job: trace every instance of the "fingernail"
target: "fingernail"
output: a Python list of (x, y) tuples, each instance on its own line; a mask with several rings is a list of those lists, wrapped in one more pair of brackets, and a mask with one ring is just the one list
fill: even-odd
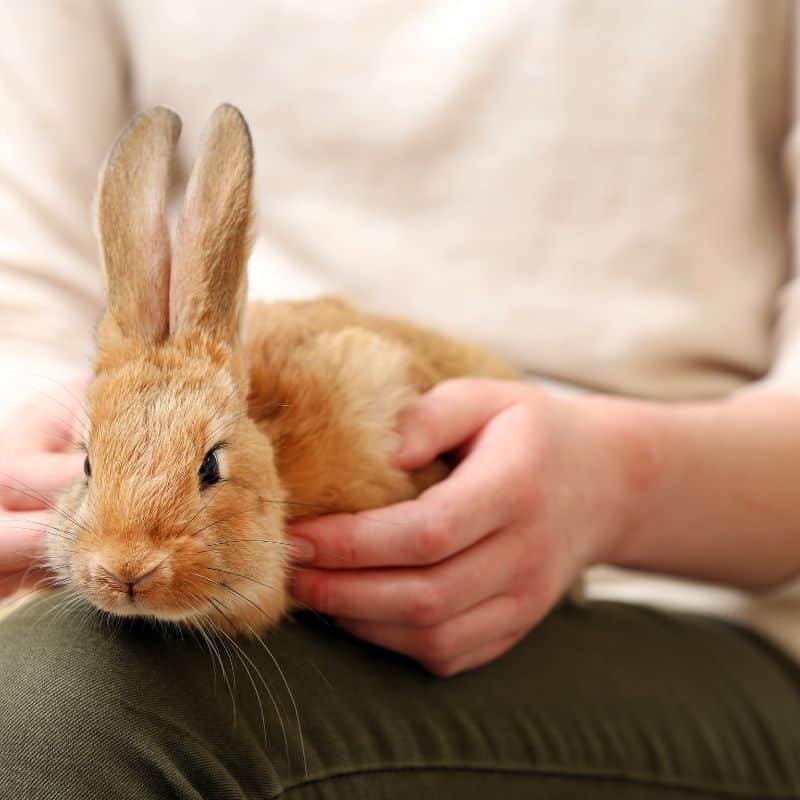
[(300, 538), (292, 538), (290, 543), (291, 547), (293, 560), (302, 563), (307, 563), (313, 561), (316, 555), (316, 550), (312, 542), (306, 539)]

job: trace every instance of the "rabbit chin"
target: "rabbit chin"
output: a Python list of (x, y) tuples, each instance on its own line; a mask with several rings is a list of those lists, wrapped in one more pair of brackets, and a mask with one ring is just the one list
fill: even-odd
[(89, 600), (94, 606), (103, 611), (122, 617), (137, 617), (175, 623), (188, 622), (195, 618), (203, 617), (204, 613), (194, 608), (178, 609), (166, 609), (152, 606), (140, 599), (99, 597), (93, 593)]
[(98, 609), (122, 617), (138, 617), (176, 623), (202, 619), (215, 611), (210, 603), (206, 608), (200, 607), (189, 598), (182, 599), (179, 592), (169, 591), (169, 601), (163, 591), (143, 589), (135, 591), (132, 595), (120, 589), (92, 584), (80, 588), (87, 600)]

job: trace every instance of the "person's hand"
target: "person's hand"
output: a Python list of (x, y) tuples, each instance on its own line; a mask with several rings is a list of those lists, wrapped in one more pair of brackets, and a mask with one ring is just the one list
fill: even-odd
[(52, 502), (81, 472), (84, 456), (74, 445), (75, 426), (81, 414), (87, 379), (82, 378), (63, 387), (57, 386), (49, 396), (42, 396), (19, 407), (5, 420), (0, 430), (0, 599), (41, 578), (40, 564), (46, 527), (52, 522)]
[(624, 416), (612, 414), (603, 399), (569, 400), (552, 396), (525, 384), (503, 381), (460, 379), (441, 384), (406, 408), (399, 422), (401, 445), (395, 460), (404, 469), (420, 468), (442, 453), (453, 453), (460, 461), (450, 476), (414, 500), (377, 510), (297, 521), (289, 527), (297, 562), (304, 565), (294, 574), (292, 592), (300, 603), (332, 616), (336, 623), (353, 635), (412, 657), (436, 675), (451, 675), (494, 659), (522, 638), (554, 605), (587, 565), (601, 561), (627, 526), (632, 492), (647, 483), (647, 452), (626, 427)]

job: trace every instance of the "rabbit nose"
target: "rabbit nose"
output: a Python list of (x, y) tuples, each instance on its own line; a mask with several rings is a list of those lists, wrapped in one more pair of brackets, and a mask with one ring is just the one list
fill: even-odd
[(120, 567), (115, 571), (97, 562), (97, 569), (101, 572), (109, 579), (127, 588), (127, 595), (133, 599), (134, 593), (134, 587), (155, 573), (159, 568), (163, 561), (146, 570), (140, 570), (137, 575), (136, 571), (128, 567)]

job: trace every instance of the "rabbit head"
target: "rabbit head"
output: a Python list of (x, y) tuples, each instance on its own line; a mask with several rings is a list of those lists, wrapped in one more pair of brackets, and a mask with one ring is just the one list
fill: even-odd
[(276, 471), (271, 444), (247, 415), (248, 373), (241, 328), (251, 236), (253, 153), (248, 127), (238, 109), (223, 104), (212, 115), (188, 184), (173, 248), (166, 215), (169, 175), (181, 124), (175, 112), (160, 106), (137, 116), (119, 136), (101, 173), (96, 210), (107, 294), (107, 308), (98, 330), (95, 375), (88, 391), (85, 476), (63, 498), (59, 526), (70, 535), (50, 538), (48, 557), (55, 572), (99, 609), (118, 615), (139, 616), (227, 630), (254, 631), (279, 618), (287, 604), (283, 491)]

